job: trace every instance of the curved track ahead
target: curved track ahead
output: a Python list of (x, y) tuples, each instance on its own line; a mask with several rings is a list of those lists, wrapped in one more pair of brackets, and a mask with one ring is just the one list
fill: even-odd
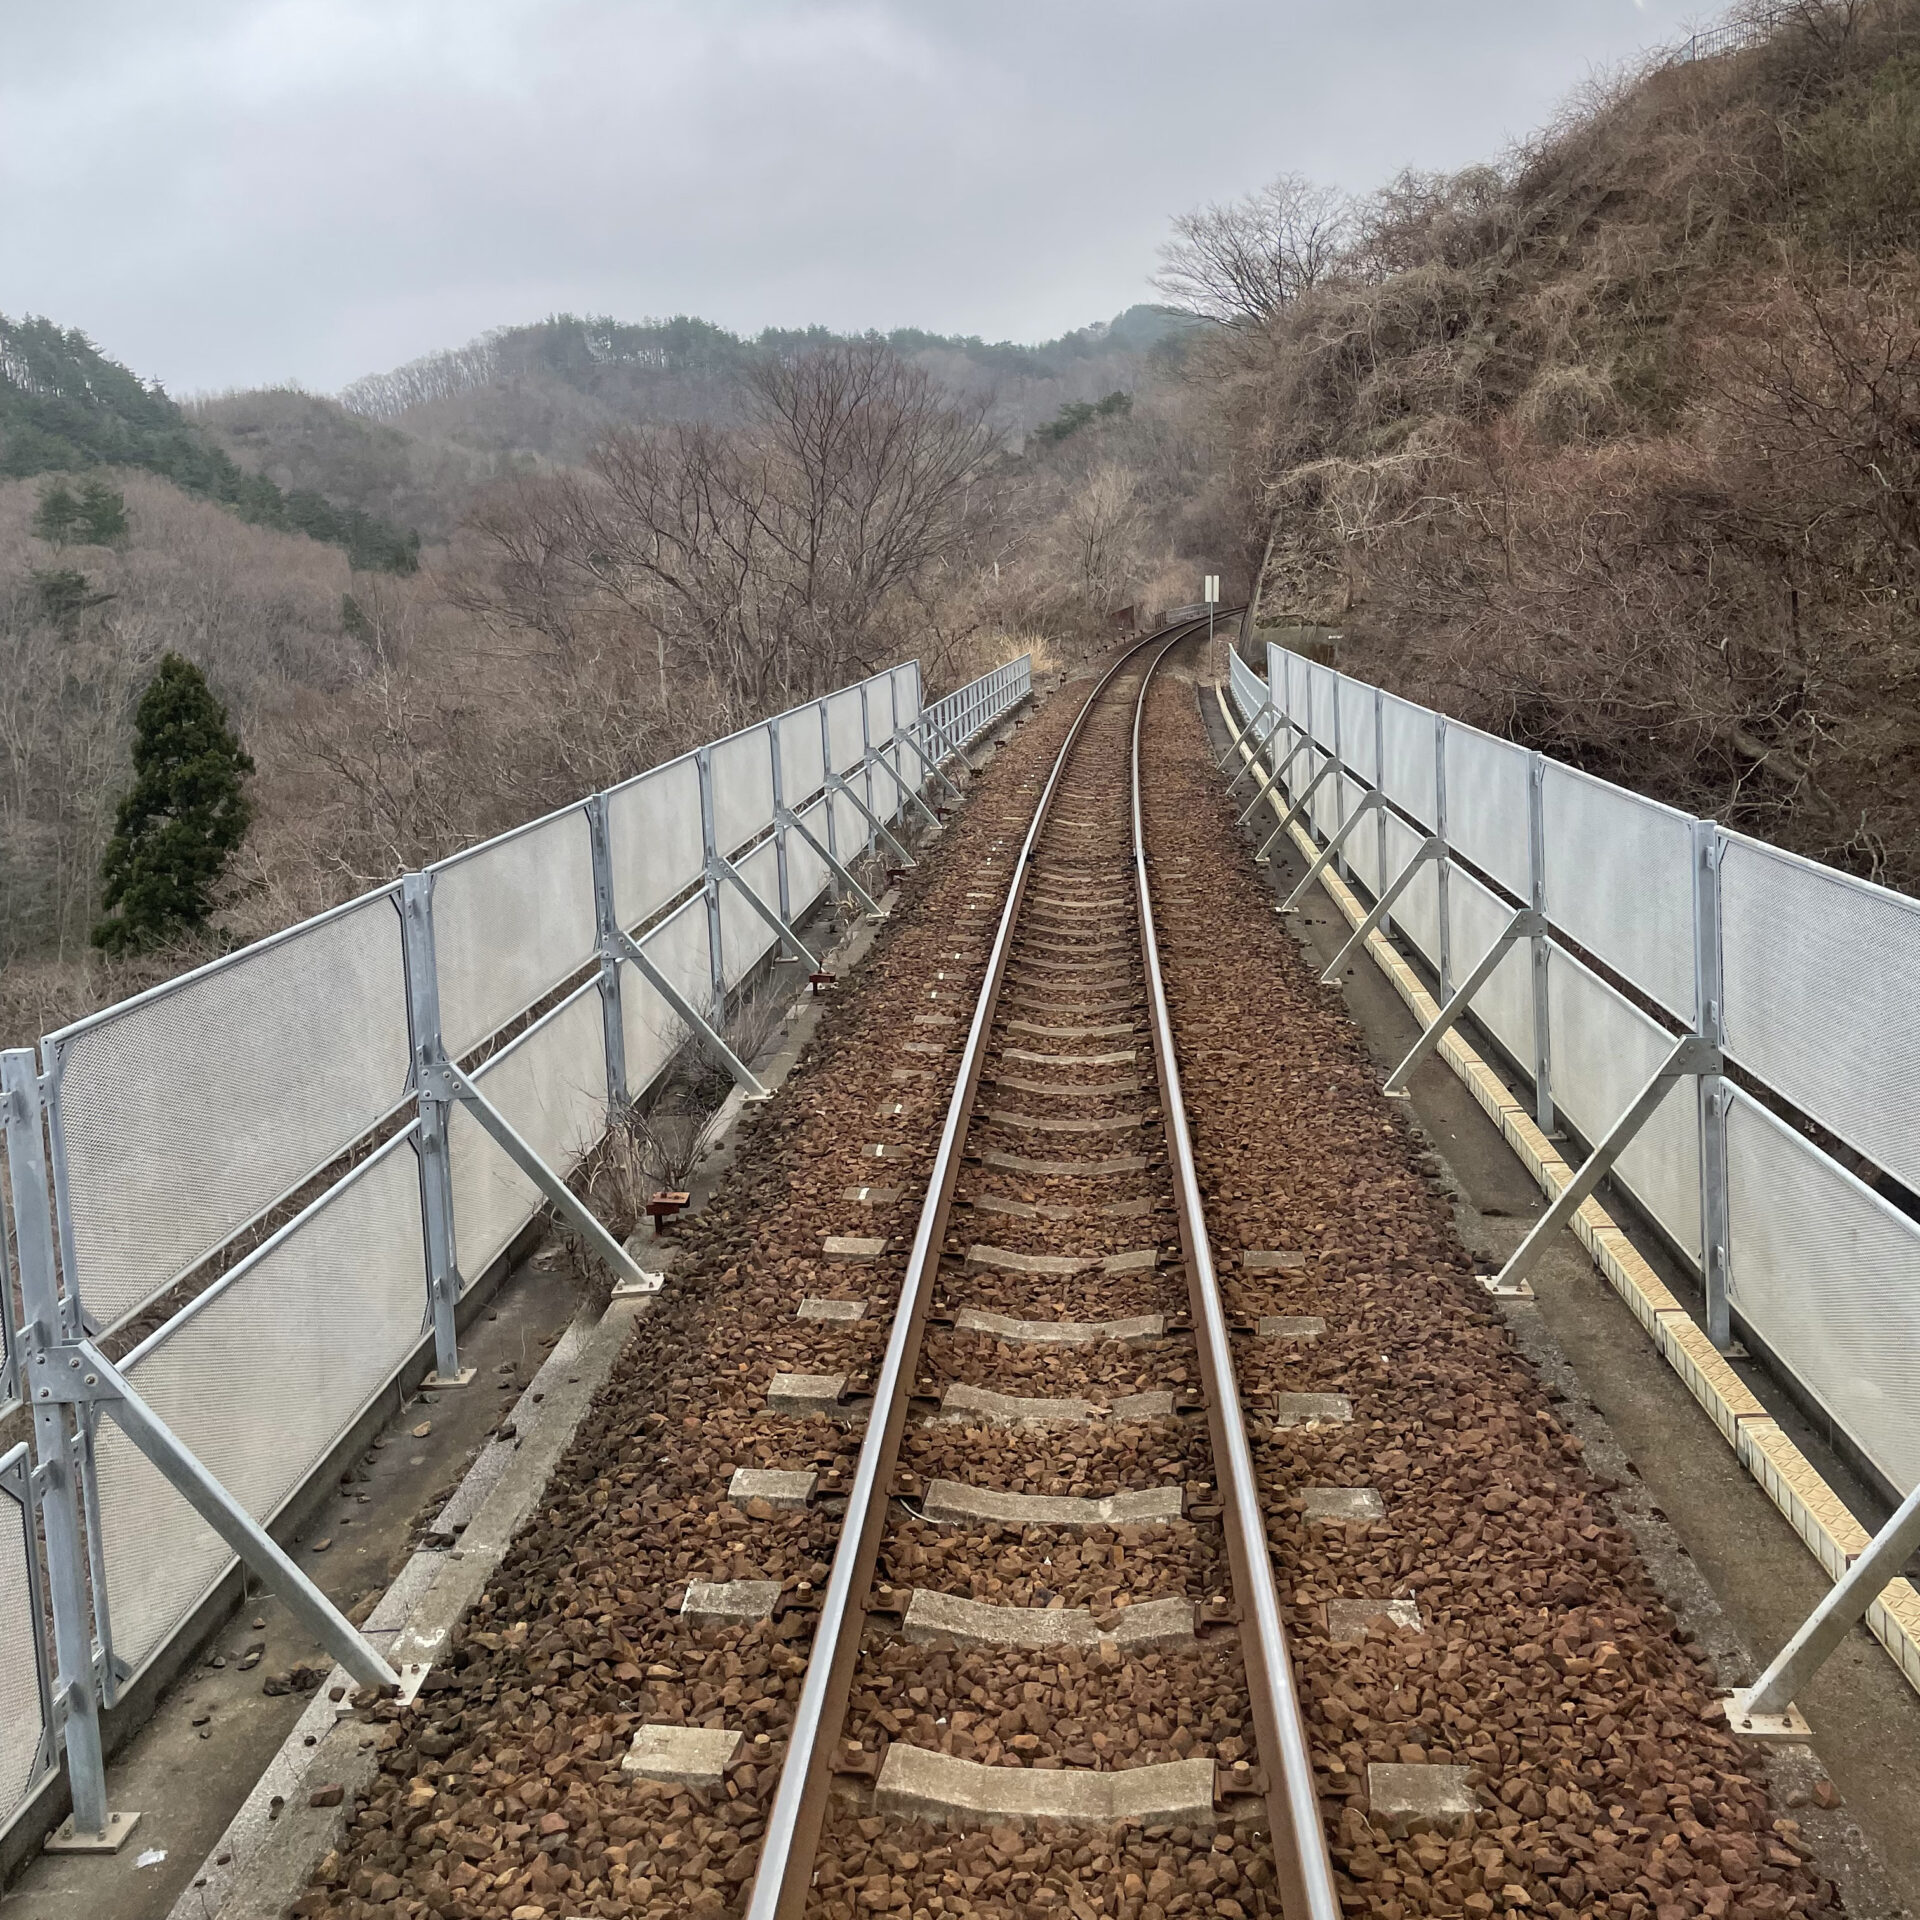
[[(964, 1824), (992, 1824), (994, 1796), (1036, 1787), (1086, 1795), (1087, 1825), (1112, 1825), (1116, 1803), (1166, 1824), (1270, 1829), (1272, 1877), (1289, 1920), (1336, 1920), (1334, 1892), (1181, 1097), (1178, 1058), (1158, 957), (1140, 797), (1140, 723), (1154, 671), (1197, 624), (1154, 636), (1117, 660), (1087, 698), (1041, 790), (1023, 844), (994, 870), (1004, 898), (931, 1171), (748, 1909), (751, 1920), (798, 1920), (833, 1850), (836, 1763), (850, 1723), (876, 1719), (889, 1737), (875, 1808)], [(1184, 1758), (1197, 1724), (1226, 1763)], [(874, 1583), (881, 1563), (915, 1576), (911, 1591)], [(1025, 1485), (1057, 1486), (1065, 1463), (1069, 1496), (1026, 1494)], [(949, 1012), (935, 986), (930, 1024)]]

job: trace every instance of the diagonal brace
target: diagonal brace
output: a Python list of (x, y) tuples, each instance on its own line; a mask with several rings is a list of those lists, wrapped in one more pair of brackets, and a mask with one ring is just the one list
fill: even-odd
[(1816, 1672), (1891, 1580), (1899, 1576), (1920, 1539), (1920, 1487), (1914, 1489), (1751, 1687), (1735, 1690), (1726, 1703), (1728, 1723), (1738, 1733), (1758, 1716), (1788, 1716), (1793, 1696)]
[(836, 877), (862, 904), (865, 912), (876, 919), (886, 918), (886, 913), (846, 866), (812, 832), (799, 817), (783, 807), (779, 815), (780, 824), (799, 834)]
[(1279, 785), (1294, 762), (1312, 743), (1309, 736), (1303, 734), (1271, 775), (1262, 772), (1257, 793), (1235, 823), (1243, 826), (1258, 809), (1262, 802), (1271, 800), (1277, 811), (1282, 809), (1283, 792)]
[[(1278, 730), (1280, 723), (1269, 704), (1263, 704), (1242, 733), (1235, 738), (1228, 750), (1229, 755), (1237, 748), (1245, 748), (1248, 756), (1230, 782), (1227, 791), (1230, 796), (1252, 768), (1258, 765), (1260, 752)], [(1263, 733), (1260, 726), (1262, 719), (1271, 717), (1273, 723)]]
[(936, 761), (929, 758), (913, 735), (911, 730), (903, 727), (897, 730), (894, 738), (896, 743), (911, 749), (926, 772), (943, 785), (957, 804), (962, 798), (959, 789), (941, 769)]
[(1339, 763), (1330, 754), (1257, 850), (1254, 857), (1257, 862), (1266, 859), (1269, 849), (1305, 811), (1313, 796), (1323, 781), (1339, 770)]
[(609, 1266), (624, 1285), (649, 1291), (657, 1290), (663, 1282), (662, 1276), (644, 1271), (594, 1215), (462, 1070), (448, 1062), (443, 1068), (449, 1097), (460, 1100), (484, 1129)]
[(767, 1090), (719, 1033), (624, 930), (616, 935), (614, 943), (619, 957), (631, 962), (686, 1026), (719, 1061), (751, 1100), (771, 1098)]
[(911, 869), (917, 865), (908, 851), (843, 779), (839, 775), (829, 771), (826, 777), (828, 788), (846, 799), (864, 818), (876, 834), (892, 848), (905, 868)]
[(1422, 1033), (1384, 1084), (1383, 1091), (1390, 1095), (1401, 1092), (1417, 1065), (1440, 1043), (1468, 1009), (1469, 1004), (1516, 941), (1546, 932), (1544, 917), (1530, 909), (1520, 909), (1516, 913), (1444, 1005), (1434, 1021)]
[(901, 800), (916, 805), (925, 816), (932, 830), (937, 832), (942, 830), (942, 823), (915, 788), (903, 779), (897, 768), (882, 757), (885, 743), (880, 746), (868, 746), (863, 763), (869, 770), (881, 772), (892, 781)]
[(717, 852), (712, 858), (716, 872), (735, 886), (751, 906), (785, 944), (813, 971), (819, 971), (822, 964), (802, 941), (794, 928), (759, 896), (732, 862)]
[(89, 1339), (41, 1348), (32, 1356), (34, 1398), (98, 1404), (238, 1557), (273, 1587), (295, 1617), (361, 1685), (398, 1688), (399, 1676), (280, 1546), (188, 1450)]
[[(1332, 836), (1310, 865), (1302, 879), (1278, 910), (1283, 913), (1291, 912), (1321, 874), (1333, 861), (1360, 822), (1373, 810), (1385, 803), (1378, 789), (1369, 789), (1359, 800), (1354, 811)], [(1281, 824), (1286, 825), (1302, 808), (1319, 782), (1337, 763), (1330, 759)]]
[(1421, 866), (1430, 860), (1445, 859), (1446, 843), (1435, 834), (1425, 838), (1409, 862), (1382, 893), (1321, 976), (1322, 983), (1330, 983), (1336, 978), (1352, 953), (1369, 938), (1413, 879)]
[(1502, 1269), (1497, 1284), (1502, 1289), (1527, 1276), (1552, 1238), (1571, 1219), (1655, 1111), (1677, 1078), (1721, 1073), (1723, 1062), (1720, 1050), (1696, 1033), (1682, 1036), (1627, 1109), (1562, 1190)]

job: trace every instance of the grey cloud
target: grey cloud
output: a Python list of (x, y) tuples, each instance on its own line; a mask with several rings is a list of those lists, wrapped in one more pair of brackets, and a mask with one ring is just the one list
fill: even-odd
[(814, 321), (1041, 338), (1141, 299), (1170, 214), (1293, 169), (1364, 190), (1406, 163), (1445, 168), (1488, 156), (1542, 120), (1585, 75), (1679, 32), (1679, 0), (1209, 1), (1179, 5), (1123, 0), (343, 0), (73, 0), (12, 23), (0, 91), (0, 311), (44, 311), (179, 392), (290, 377), (323, 389), (487, 328), (553, 311), (696, 312), (740, 329)]

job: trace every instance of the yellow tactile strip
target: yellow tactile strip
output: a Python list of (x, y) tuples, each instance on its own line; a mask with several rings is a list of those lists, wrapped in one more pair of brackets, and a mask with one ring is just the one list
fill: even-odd
[[(1742, 1462), (1834, 1580), (1872, 1537), (1734, 1373), (1598, 1201), (1589, 1197), (1574, 1218), (1573, 1229), (1603, 1276), (1630, 1308)], [(1526, 1108), (1455, 1028), (1436, 1049), (1495, 1123), (1550, 1201), (1569, 1181), (1573, 1173), (1539, 1129)], [(1920, 1692), (1920, 1592), (1905, 1578), (1891, 1582), (1868, 1610), (1867, 1623), (1915, 1690)], [(1366, 949), (1424, 1028), (1440, 1010), (1413, 970), (1385, 937), (1377, 931), (1369, 936)], [(1352, 927), (1364, 920), (1366, 908), (1329, 866), (1319, 882)], [(1215, 696), (1243, 762), (1252, 757), (1222, 689), (1216, 683)], [(1319, 851), (1311, 835), (1296, 822), (1289, 834), (1309, 860)]]

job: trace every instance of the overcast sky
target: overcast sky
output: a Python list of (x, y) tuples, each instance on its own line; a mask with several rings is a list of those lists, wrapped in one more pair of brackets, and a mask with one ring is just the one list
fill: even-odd
[(1540, 123), (1588, 76), (1682, 32), (1703, 10), (1678, 0), (0, 0), (0, 313), (44, 312), (177, 393), (291, 379), (322, 391), (496, 326), (567, 310), (634, 318), (690, 311), (745, 331), (769, 324), (924, 328), (1033, 341), (1144, 300), (1169, 215), (1295, 170), (1362, 191), (1406, 164), (1445, 169), (1490, 156)]

